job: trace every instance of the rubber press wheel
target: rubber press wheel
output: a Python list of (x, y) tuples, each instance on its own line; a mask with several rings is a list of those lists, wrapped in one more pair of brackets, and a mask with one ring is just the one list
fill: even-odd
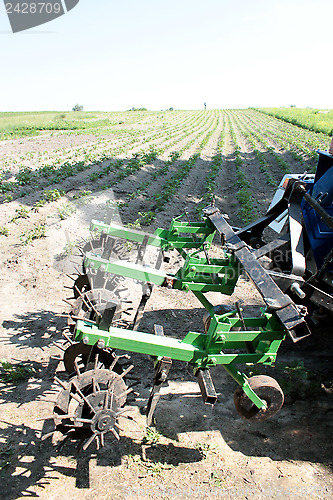
[(237, 412), (246, 419), (254, 421), (259, 421), (269, 419), (281, 409), (284, 401), (284, 395), (282, 390), (277, 381), (271, 377), (263, 375), (255, 376), (248, 379), (248, 382), (251, 388), (261, 399), (265, 401), (267, 405), (267, 409), (261, 409), (257, 408), (244, 392), (242, 388), (238, 387), (235, 391), (234, 396), (234, 401)]

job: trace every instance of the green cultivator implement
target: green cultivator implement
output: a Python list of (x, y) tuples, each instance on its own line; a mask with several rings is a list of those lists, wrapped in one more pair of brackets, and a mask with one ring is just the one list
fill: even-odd
[[(271, 364), (275, 362), (279, 346), (288, 332), (294, 340), (308, 334), (302, 313), (288, 296), (284, 294), (257, 260), (252, 250), (241, 240), (215, 207), (209, 207), (204, 212), (203, 222), (186, 222), (180, 217), (173, 219), (169, 230), (157, 229), (153, 235), (134, 229), (92, 221), (91, 230), (95, 236), (83, 249), (83, 271), (74, 281), (74, 301), (69, 317), (67, 334), (65, 331), (64, 362), (69, 381), (56, 379), (62, 388), (54, 408), (53, 417), (56, 429), (67, 435), (76, 434), (86, 437), (84, 448), (94, 441), (103, 447), (105, 433), (111, 432), (118, 439), (118, 418), (123, 412), (127, 394), (131, 391), (126, 384), (131, 378), (131, 366), (124, 365), (121, 358), (129, 358), (127, 354), (121, 356), (116, 354), (116, 350), (151, 355), (155, 365), (155, 378), (147, 408), (147, 424), (151, 424), (154, 410), (159, 398), (159, 391), (168, 374), (173, 360), (183, 361), (191, 365), (200, 387), (204, 402), (213, 405), (217, 397), (209, 369), (221, 364), (239, 385), (234, 394), (235, 407), (243, 417), (253, 420), (268, 419), (281, 408), (284, 398), (282, 390), (273, 378), (266, 376), (247, 377), (241, 370), (240, 365)], [(154, 333), (139, 332), (139, 324), (145, 306), (152, 292), (153, 285), (193, 292), (206, 311), (203, 318), (204, 332), (190, 332), (181, 340), (164, 334), (163, 327), (155, 324)], [(232, 294), (242, 271), (246, 272), (262, 295), (266, 305), (259, 317), (244, 318), (239, 302), (233, 307), (224, 305), (212, 306), (205, 293), (212, 292), (228, 295)], [(161, 263), (169, 261), (168, 253), (173, 250), (178, 251), (184, 263), (174, 274), (161, 271)], [(135, 288), (134, 293), (140, 296), (134, 315), (131, 309), (132, 301), (121, 294), (131, 292), (131, 282)], [(212, 241), (217, 232), (222, 241), (217, 258), (210, 256)], [(153, 250), (155, 262), (153, 266), (145, 264), (145, 257)], [(126, 254), (135, 255), (135, 261), (126, 260)], [(126, 313), (133, 316), (131, 321), (125, 319)]]
[[(173, 219), (169, 230), (158, 229), (152, 234), (116, 225), (93, 221), (90, 228), (95, 237), (83, 247), (83, 267), (74, 280), (74, 295), (62, 346), (68, 380), (55, 379), (62, 386), (52, 414), (56, 429), (67, 436), (79, 436), (85, 439), (84, 450), (95, 440), (97, 447), (103, 446), (106, 433), (119, 438), (119, 416), (126, 412), (126, 399), (132, 388), (127, 388), (135, 379), (128, 364), (129, 352), (150, 355), (154, 361), (155, 377), (147, 407), (147, 425), (151, 424), (162, 384), (166, 381), (173, 360), (183, 361), (191, 366), (196, 377), (205, 403), (213, 405), (217, 397), (209, 369), (221, 364), (238, 384), (234, 397), (236, 409), (245, 419), (264, 420), (276, 414), (283, 404), (284, 394), (275, 379), (264, 375), (247, 377), (240, 366), (273, 365), (280, 345), (287, 335), (295, 342), (311, 334), (305, 319), (309, 309), (314, 323), (333, 312), (333, 155), (320, 151), (316, 174), (290, 174), (284, 177), (267, 213), (257, 221), (241, 229), (231, 227), (215, 206), (205, 208), (202, 222), (191, 222), (180, 217)], [(172, 337), (156, 323), (153, 333), (140, 331), (140, 321), (154, 285), (193, 293), (205, 309), (202, 332), (189, 332), (181, 339)], [(242, 271), (250, 278), (261, 295), (265, 305), (259, 317), (244, 317), (239, 301), (231, 308), (218, 299), (213, 306), (206, 292), (231, 296)], [(162, 269), (163, 260), (171, 268), (169, 251), (178, 251), (178, 270), (165, 273)], [(265, 242), (262, 236), (267, 225), (280, 234), (274, 241)], [(265, 268), (258, 262), (263, 256), (272, 264)], [(221, 242), (220, 246), (211, 245), (216, 234)]]

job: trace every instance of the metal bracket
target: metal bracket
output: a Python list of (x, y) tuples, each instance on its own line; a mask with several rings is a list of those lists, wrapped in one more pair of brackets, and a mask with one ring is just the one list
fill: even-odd
[(294, 342), (306, 337), (311, 333), (303, 317), (289, 296), (285, 295), (268, 273), (260, 264), (246, 245), (239, 245), (243, 242), (235, 233), (232, 228), (215, 207), (212, 214), (209, 206), (204, 212), (212, 223), (221, 234), (223, 234), (227, 245), (239, 246), (239, 248), (234, 252), (235, 256), (262, 296), (269, 309), (273, 310), (288, 332)]
[[(147, 406), (147, 416), (146, 418), (147, 422), (147, 426), (151, 425), (153, 418), (153, 414), (160, 398), (160, 390), (163, 384), (167, 379), (167, 377), (172, 365), (172, 361), (170, 357), (163, 356), (157, 363), (155, 367), (155, 371), (154, 382), (150, 395)], [(154, 333), (160, 336), (164, 336), (164, 331), (162, 325), (154, 325)]]

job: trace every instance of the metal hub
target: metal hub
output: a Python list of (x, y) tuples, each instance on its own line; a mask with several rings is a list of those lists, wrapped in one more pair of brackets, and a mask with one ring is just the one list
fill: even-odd
[(116, 422), (116, 418), (115, 414), (112, 410), (108, 409), (104, 409), (97, 412), (92, 421), (91, 428), (92, 432), (105, 432), (112, 431), (112, 430), (115, 426)]

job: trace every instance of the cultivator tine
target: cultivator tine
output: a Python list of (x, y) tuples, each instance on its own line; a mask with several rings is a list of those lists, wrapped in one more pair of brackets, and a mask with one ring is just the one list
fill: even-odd
[(100, 441), (101, 447), (104, 447), (105, 445), (104, 437), (104, 433), (101, 433), (100, 436)]
[(80, 377), (81, 373), (76, 359), (74, 361), (74, 365), (77, 376)]
[(69, 337), (67, 333), (63, 332), (62, 334), (67, 341), (72, 345), (74, 344), (74, 341)]
[[(74, 305), (70, 302), (69, 301), (68, 299), (62, 299), (62, 301), (69, 305), (71, 307)], [(73, 298), (72, 299), (73, 301)]]
[(120, 436), (119, 435), (113, 427), (111, 430), (111, 431), (114, 436), (117, 440), (120, 440)]
[(54, 430), (50, 432), (41, 436), (41, 440), (44, 441), (55, 434), (57, 431), (58, 430)]
[(134, 367), (134, 365), (130, 365), (121, 375), (121, 378), (124, 378)]
[(98, 433), (94, 433), (84, 444), (82, 448), (85, 452), (87, 449), (94, 440), (97, 434)]
[(132, 387), (128, 389), (118, 396), (116, 398), (117, 401), (123, 397), (126, 396), (133, 391), (133, 388)]
[(120, 358), (120, 356), (115, 356), (115, 357), (112, 363), (109, 368), (109, 370), (111, 373), (118, 362)]
[(67, 390), (68, 388), (68, 384), (67, 384), (60, 379), (56, 376), (54, 377), (54, 381), (58, 383), (64, 390)]

